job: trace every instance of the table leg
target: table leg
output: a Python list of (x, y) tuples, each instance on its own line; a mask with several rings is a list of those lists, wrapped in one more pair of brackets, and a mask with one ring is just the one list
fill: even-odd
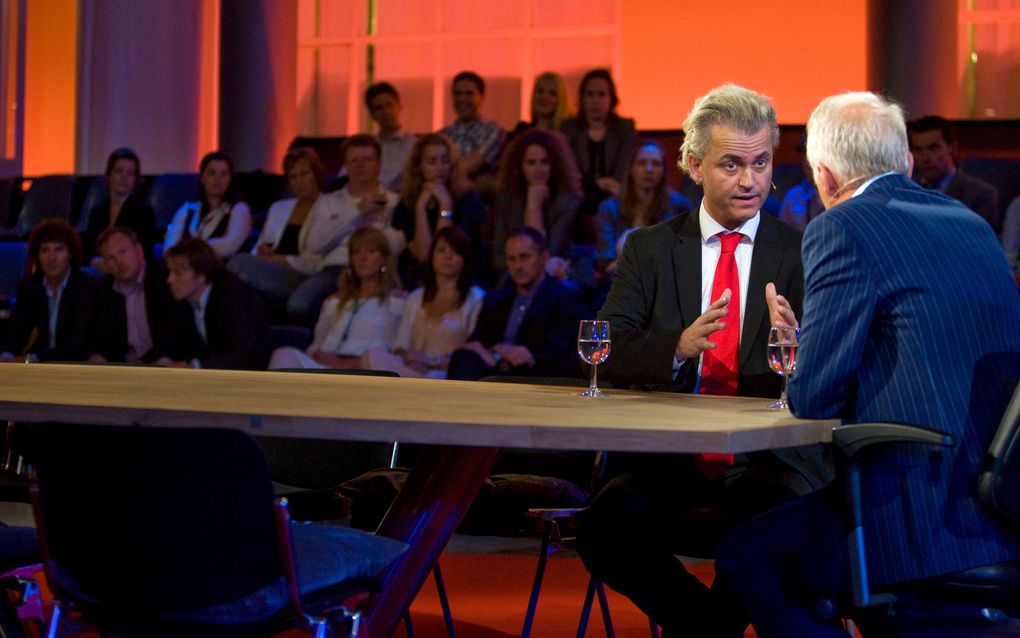
[(406, 542), (410, 547), (392, 566), (384, 579), (382, 591), (367, 602), (363, 610), (364, 625), (372, 638), (380, 638), (392, 635), (450, 538), (457, 528), (491, 471), (500, 452), (499, 448), (450, 446), (425, 449), (378, 528), (378, 534)]

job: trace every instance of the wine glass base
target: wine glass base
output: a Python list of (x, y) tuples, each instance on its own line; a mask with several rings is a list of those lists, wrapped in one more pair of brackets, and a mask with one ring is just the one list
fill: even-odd
[(768, 406), (771, 410), (784, 410), (789, 408), (788, 402), (784, 399), (780, 399), (780, 400)]
[(578, 396), (585, 397), (598, 397), (607, 396), (597, 387), (592, 387), (587, 390), (583, 392), (578, 393)]

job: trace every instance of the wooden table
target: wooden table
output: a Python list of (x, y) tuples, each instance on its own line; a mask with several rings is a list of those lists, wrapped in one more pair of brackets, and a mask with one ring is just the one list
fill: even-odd
[(371, 600), (365, 615), (370, 636), (390, 636), (489, 473), (502, 447), (631, 451), (736, 453), (830, 441), (834, 421), (795, 420), (788, 412), (768, 410), (766, 399), (698, 396), (613, 390), (600, 400), (577, 397), (577, 389), (543, 386), (331, 375), (104, 366), (4, 364), (0, 366), (0, 419), (177, 427), (214, 426), (241, 429), (256, 435), (328, 439), (443, 444), (424, 453), (379, 528), (378, 533), (405, 541), (411, 548), (390, 569), (382, 593)]

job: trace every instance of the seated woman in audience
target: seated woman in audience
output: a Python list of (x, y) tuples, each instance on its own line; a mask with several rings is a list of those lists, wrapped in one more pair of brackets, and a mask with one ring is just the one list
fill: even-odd
[(417, 139), (408, 158), (401, 186), (400, 200), (393, 212), (393, 226), (403, 232), (408, 245), (400, 260), (400, 273), (406, 285), (412, 286), (418, 281), (430, 256), (434, 234), (442, 229), (455, 226), (464, 229), (476, 244), (479, 237), (479, 226), (486, 220), (487, 212), (484, 203), (458, 171), (458, 157), (451, 141), (441, 134), (428, 134)]
[(363, 354), (361, 368), (395, 371), (403, 377), (445, 378), (450, 354), (465, 343), (474, 329), (485, 294), (483, 290), (471, 285), (471, 240), (463, 230), (453, 227), (445, 227), (436, 232), (426, 270), (424, 286), (416, 289), (408, 297), (392, 352), (374, 347)]
[(283, 159), (283, 171), (295, 197), (277, 201), (270, 207), (265, 224), (251, 254), (236, 254), (228, 263), (228, 268), (257, 291), (265, 299), (270, 317), (279, 322), (284, 314), (292, 321), (306, 325), (313, 323), (324, 298), (334, 290), (346, 257), (340, 243), (352, 229), (352, 216), (337, 196), (320, 192), (325, 169), (314, 150), (303, 147), (290, 150)]
[(581, 82), (578, 116), (563, 122), (561, 130), (567, 137), (582, 175), (584, 194), (584, 212), (593, 212), (599, 203), (609, 196), (617, 196), (621, 193), (622, 187), (637, 140), (634, 120), (619, 117), (616, 112), (618, 99), (615, 85), (609, 72), (604, 69), (594, 69), (585, 74)]
[(200, 163), (199, 178), (199, 200), (183, 204), (173, 217), (164, 241), (164, 251), (183, 239), (192, 237), (202, 239), (213, 249), (217, 256), (224, 260), (237, 253), (249, 236), (252, 226), (251, 212), (247, 204), (239, 199), (232, 187), (233, 165), (228, 156), (219, 150), (205, 154)]
[(531, 119), (527, 122), (521, 120), (508, 136), (508, 142), (525, 131), (534, 128), (558, 131), (563, 122), (572, 116), (568, 90), (565, 80), (559, 74), (551, 72), (545, 72), (536, 77), (533, 87), (531, 102)]
[(393, 347), (406, 301), (396, 271), (396, 263), (389, 241), (384, 233), (375, 227), (364, 226), (353, 232), (349, 242), (349, 266), (339, 278), (339, 291), (327, 298), (323, 305), (314, 330), (314, 340), (305, 352), (292, 347), (278, 348), (272, 353), (269, 369), (291, 368), (346, 369), (357, 368), (362, 354), (370, 348), (388, 349)]
[(504, 151), (499, 174), (500, 188), (493, 205), (493, 262), (497, 272), (502, 273), (505, 268), (504, 244), (508, 233), (521, 226), (528, 226), (545, 234), (551, 255), (560, 259), (550, 259), (551, 271), (562, 277), (566, 276), (566, 261), (572, 249), (574, 219), (581, 202), (577, 175), (567, 158), (568, 152), (554, 133), (536, 128), (523, 133)]
[(158, 239), (155, 212), (143, 200), (138, 190), (142, 182), (139, 157), (130, 148), (120, 148), (113, 151), (107, 159), (105, 175), (109, 195), (89, 211), (86, 227), (82, 234), (84, 262), (102, 270), (102, 261), (97, 255), (96, 240), (101, 232), (115, 225), (133, 229), (142, 243), (146, 257), (151, 257), (154, 245)]
[(610, 198), (602, 202), (598, 209), (599, 233), (597, 240), (597, 265), (602, 272), (615, 272), (616, 262), (627, 233), (632, 229), (655, 224), (666, 220), (692, 208), (685, 197), (670, 190), (667, 179), (663, 149), (659, 142), (648, 140), (640, 143), (633, 157), (620, 196)]

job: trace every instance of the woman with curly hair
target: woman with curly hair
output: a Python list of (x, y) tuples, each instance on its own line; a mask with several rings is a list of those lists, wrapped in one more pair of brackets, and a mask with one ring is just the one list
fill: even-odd
[(511, 143), (504, 153), (499, 172), (500, 189), (496, 196), (493, 209), (493, 263), (499, 273), (505, 269), (504, 243), (508, 233), (521, 226), (528, 226), (543, 233), (546, 237), (551, 255), (568, 258), (572, 247), (574, 219), (581, 202), (578, 175), (567, 158), (569, 151), (564, 147), (556, 133), (535, 128), (523, 133)]

